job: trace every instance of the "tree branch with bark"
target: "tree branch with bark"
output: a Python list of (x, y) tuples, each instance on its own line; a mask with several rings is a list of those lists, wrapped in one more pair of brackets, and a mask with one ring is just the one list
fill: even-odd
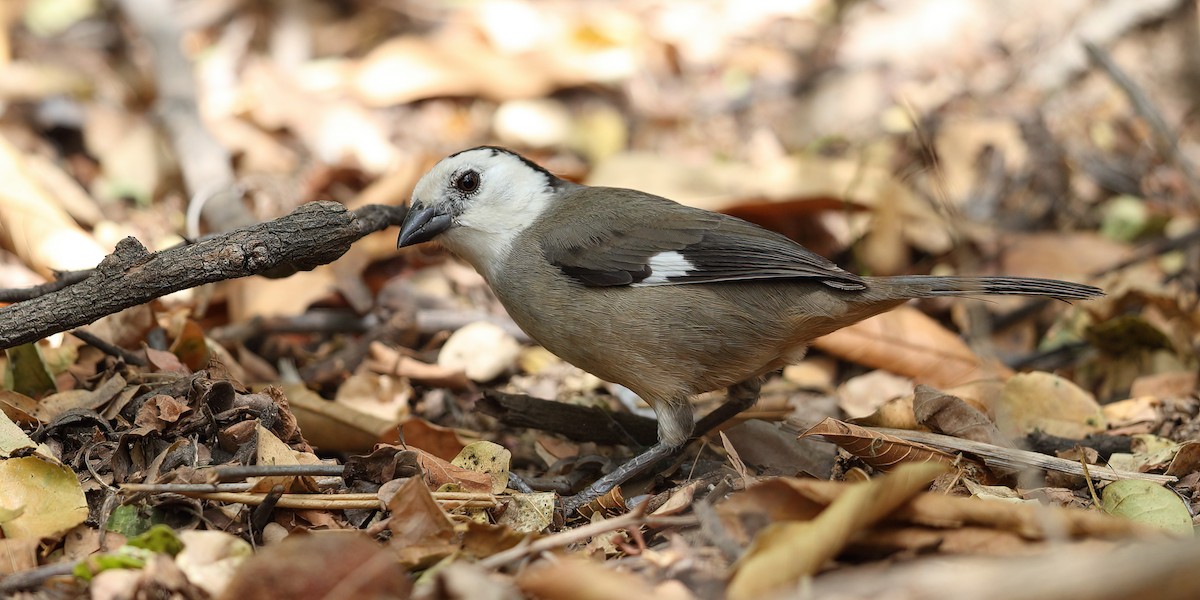
[(192, 243), (152, 253), (133, 237), (123, 239), (113, 252), (85, 277), (71, 284), (30, 299), (0, 308), (0, 349), (9, 348), (92, 323), (100, 318), (178, 291), (220, 281), (256, 275), (279, 277), (332, 262), (344, 254), (353, 242), (371, 233), (402, 222), (407, 208), (372, 204), (353, 211), (336, 202), (314, 202), (301, 206), (291, 213), (277, 219), (240, 228)]

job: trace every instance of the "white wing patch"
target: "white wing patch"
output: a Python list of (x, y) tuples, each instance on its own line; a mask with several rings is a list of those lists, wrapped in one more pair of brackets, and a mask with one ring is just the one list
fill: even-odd
[(651, 270), (651, 276), (631, 285), (638, 286), (658, 285), (669, 283), (669, 278), (676, 277), (681, 277), (695, 271), (695, 265), (680, 253), (675, 251), (657, 253), (651, 257), (648, 263)]

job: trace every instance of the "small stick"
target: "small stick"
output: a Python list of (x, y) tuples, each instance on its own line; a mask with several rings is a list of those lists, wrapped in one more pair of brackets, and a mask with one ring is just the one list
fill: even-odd
[[(358, 509), (385, 509), (387, 505), (374, 494), (281, 494), (275, 506), (279, 508), (292, 509), (312, 509), (335, 510)], [(497, 497), (487, 494), (466, 494), (459, 492), (449, 493), (460, 497), (443, 498), (439, 497), (446, 493), (432, 492), (434, 499), (444, 508), (492, 508), (498, 505)], [(266, 501), (268, 494), (243, 492), (173, 492), (185, 496), (209, 501), (258, 505)], [(473, 496), (476, 498), (463, 498), (463, 496)]]
[(531, 542), (523, 542), (509, 549), (493, 555), (479, 562), (479, 566), (486, 570), (496, 569), (523, 558), (616, 530), (644, 525), (695, 525), (698, 521), (695, 516), (675, 517), (657, 517), (644, 515), (646, 503), (641, 503), (634, 511), (613, 518), (595, 522), (573, 529), (566, 530)]
[(110, 343), (83, 329), (75, 329), (70, 332), (70, 334), (91, 346), (96, 348), (105, 354), (119, 358), (128, 364), (136, 366), (147, 366), (150, 362), (142, 355), (125, 349)]

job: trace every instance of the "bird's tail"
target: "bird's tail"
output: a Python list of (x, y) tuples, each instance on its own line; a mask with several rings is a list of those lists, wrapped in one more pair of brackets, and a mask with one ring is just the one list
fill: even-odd
[(1094, 286), (1050, 279), (1002, 276), (960, 277), (914, 275), (889, 277), (865, 277), (868, 289), (883, 287), (888, 295), (899, 297), (967, 296), (978, 295), (1015, 295), (1049, 297), (1065, 301), (1086, 299), (1103, 296), (1105, 291)]

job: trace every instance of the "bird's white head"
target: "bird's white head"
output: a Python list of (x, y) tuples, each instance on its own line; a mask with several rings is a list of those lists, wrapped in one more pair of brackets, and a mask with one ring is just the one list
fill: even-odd
[(486, 146), (463, 151), (444, 158), (419, 180), (414, 189), (410, 209), (399, 235), (398, 248), (436, 239), (471, 263), (486, 276), (488, 268), (503, 261), (517, 236), (542, 214), (558, 193), (571, 184), (557, 177), (531, 161), (507, 149)]

